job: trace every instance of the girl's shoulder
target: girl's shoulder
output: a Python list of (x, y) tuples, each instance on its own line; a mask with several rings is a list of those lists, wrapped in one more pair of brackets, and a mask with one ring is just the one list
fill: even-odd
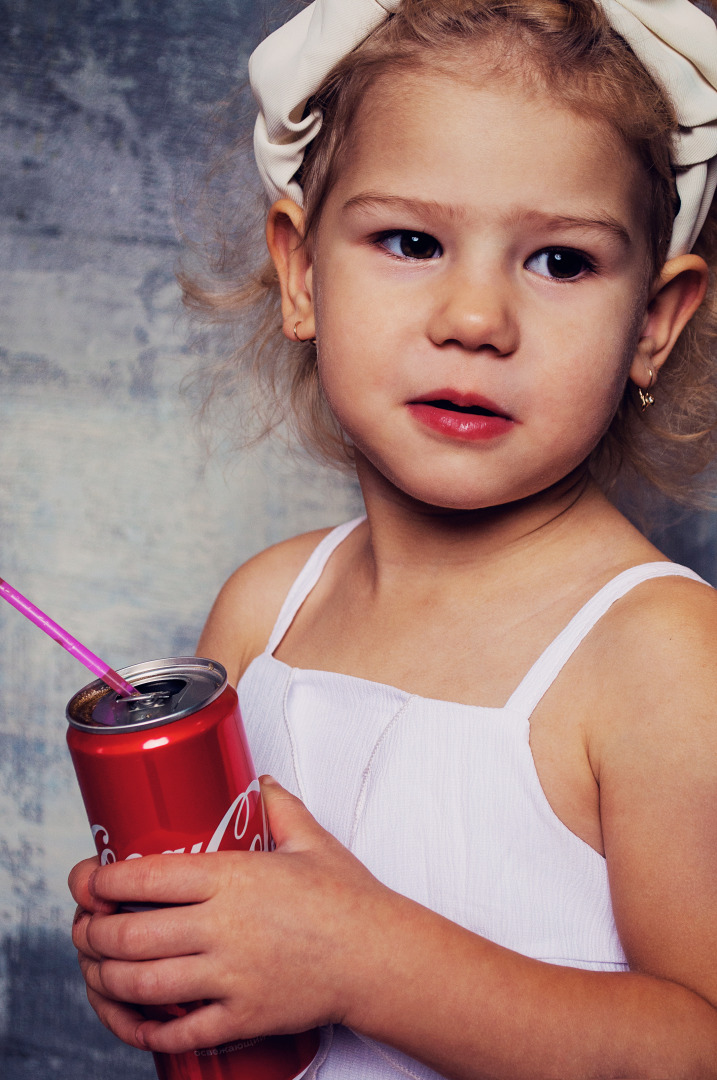
[(664, 691), (665, 683), (680, 678), (688, 680), (693, 688), (705, 687), (714, 697), (717, 686), (714, 681), (717, 674), (717, 590), (701, 581), (679, 575), (667, 575), (642, 581), (612, 606), (608, 617), (599, 621), (593, 631), (594, 657), (597, 663), (604, 664), (608, 656), (611, 662), (607, 683), (624, 687), (626, 682), (638, 687), (644, 700), (650, 700), (655, 693)]
[(703, 584), (677, 576), (644, 582), (615, 606), (603, 628), (598, 627), (602, 682), (597, 679), (597, 665), (587, 674), (592, 684), (594, 722), (585, 742), (599, 789), (599, 809), (603, 843), (609, 871), (611, 896), (619, 937), (632, 969), (672, 979), (717, 1003), (717, 974), (713, 960), (717, 943), (717, 862), (713, 856), (717, 821), (717, 592)]
[(278, 543), (252, 557), (232, 574), (220, 591), (210, 613), (198, 643), (197, 652), (217, 660), (225, 666), (231, 683), (235, 685), (252, 660), (264, 650), (289, 589), (318, 544), (332, 529), (326, 528), (311, 531)]
[(648, 579), (633, 587), (613, 609), (608, 630), (613, 639), (620, 642), (620, 652), (629, 663), (635, 664), (640, 658), (640, 667), (651, 669), (657, 679), (663, 664), (667, 662), (673, 671), (676, 664), (694, 668), (697, 677), (704, 661), (717, 658), (717, 591), (705, 582), (684, 576), (669, 574)]
[(593, 746), (599, 775), (608, 761), (626, 763), (631, 751), (642, 757), (647, 746), (667, 763), (679, 745), (687, 755), (709, 752), (717, 754), (717, 591), (702, 582), (680, 576), (667, 576), (646, 581), (631, 590), (595, 628), (592, 647), (587, 654), (586, 688), (590, 687), (593, 702), (601, 701)]

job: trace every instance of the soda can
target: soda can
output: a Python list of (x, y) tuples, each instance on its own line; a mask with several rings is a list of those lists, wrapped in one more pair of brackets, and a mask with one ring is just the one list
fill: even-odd
[[(121, 675), (140, 692), (132, 698), (122, 697), (99, 679), (84, 687), (67, 703), (68, 745), (101, 864), (153, 854), (194, 853), (233, 850), (269, 851), (271, 841), (259, 786), (242, 723), (236, 691), (229, 685), (223, 665), (207, 659), (191, 657), (156, 660), (123, 669)], [(298, 1034), (251, 1038), (180, 1054), (153, 1054), (159, 1080), (296, 1080), (305, 1075), (318, 1049), (319, 1034), (316, 1029)], [(201, 1003), (187, 1003), (143, 1011), (161, 1018), (183, 1015)]]

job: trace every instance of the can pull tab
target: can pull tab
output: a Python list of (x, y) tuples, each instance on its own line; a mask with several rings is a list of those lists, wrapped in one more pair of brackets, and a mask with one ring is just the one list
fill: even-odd
[(153, 681), (139, 686), (140, 693), (127, 698), (117, 698), (114, 703), (114, 724), (121, 726), (129, 726), (150, 719), (157, 719), (181, 709), (181, 699), (188, 684), (187, 680), (182, 678), (170, 678)]

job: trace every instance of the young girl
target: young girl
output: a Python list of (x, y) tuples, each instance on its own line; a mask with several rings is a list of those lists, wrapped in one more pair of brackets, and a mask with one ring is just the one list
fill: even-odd
[[(366, 518), (279, 544), (241, 567), (222, 590), (199, 643), (199, 653), (220, 660), (238, 684), (244, 718), (263, 788), (277, 851), (154, 857), (98, 868), (93, 860), (74, 869), (71, 887), (80, 906), (74, 932), (90, 1000), (103, 1022), (131, 1045), (172, 1053), (246, 1037), (327, 1025), (311, 1074), (323, 1080), (394, 1077), (717, 1078), (717, 601), (711, 587), (661, 555), (608, 501), (603, 490), (619, 464), (680, 495), (714, 451), (715, 379), (706, 351), (716, 328), (704, 299), (717, 244), (711, 202), (717, 177), (717, 30), (706, 12), (684, 0), (319, 0), (264, 42), (253, 58), (259, 168), (271, 198), (267, 235), (285, 339), (269, 381), (290, 385), (298, 424), (326, 454), (353, 461), (365, 500)], [(166, 1024), (146, 1020), (128, 1004), (196, 1000), (211, 1004)], [(132, 914), (116, 913), (115, 903), (129, 899), (178, 906)]]

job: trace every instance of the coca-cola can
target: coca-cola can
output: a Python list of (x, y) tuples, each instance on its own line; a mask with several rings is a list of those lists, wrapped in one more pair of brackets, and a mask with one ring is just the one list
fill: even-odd
[[(241, 719), (236, 691), (229, 684), (221, 664), (204, 658), (184, 657), (152, 661), (123, 669), (120, 674), (140, 692), (135, 697), (123, 697), (99, 679), (85, 686), (67, 705), (69, 749), (101, 863), (138, 858), (148, 854), (198, 853), (231, 850), (269, 851), (271, 841), (258, 782)], [(159, 1080), (297, 1080), (304, 1076), (317, 1052), (319, 1037), (317, 1029), (297, 1034), (251, 1038), (181, 1054), (153, 1054)], [(188, 1003), (147, 1010), (147, 1014), (167, 1018), (184, 1014), (202, 1003)]]

